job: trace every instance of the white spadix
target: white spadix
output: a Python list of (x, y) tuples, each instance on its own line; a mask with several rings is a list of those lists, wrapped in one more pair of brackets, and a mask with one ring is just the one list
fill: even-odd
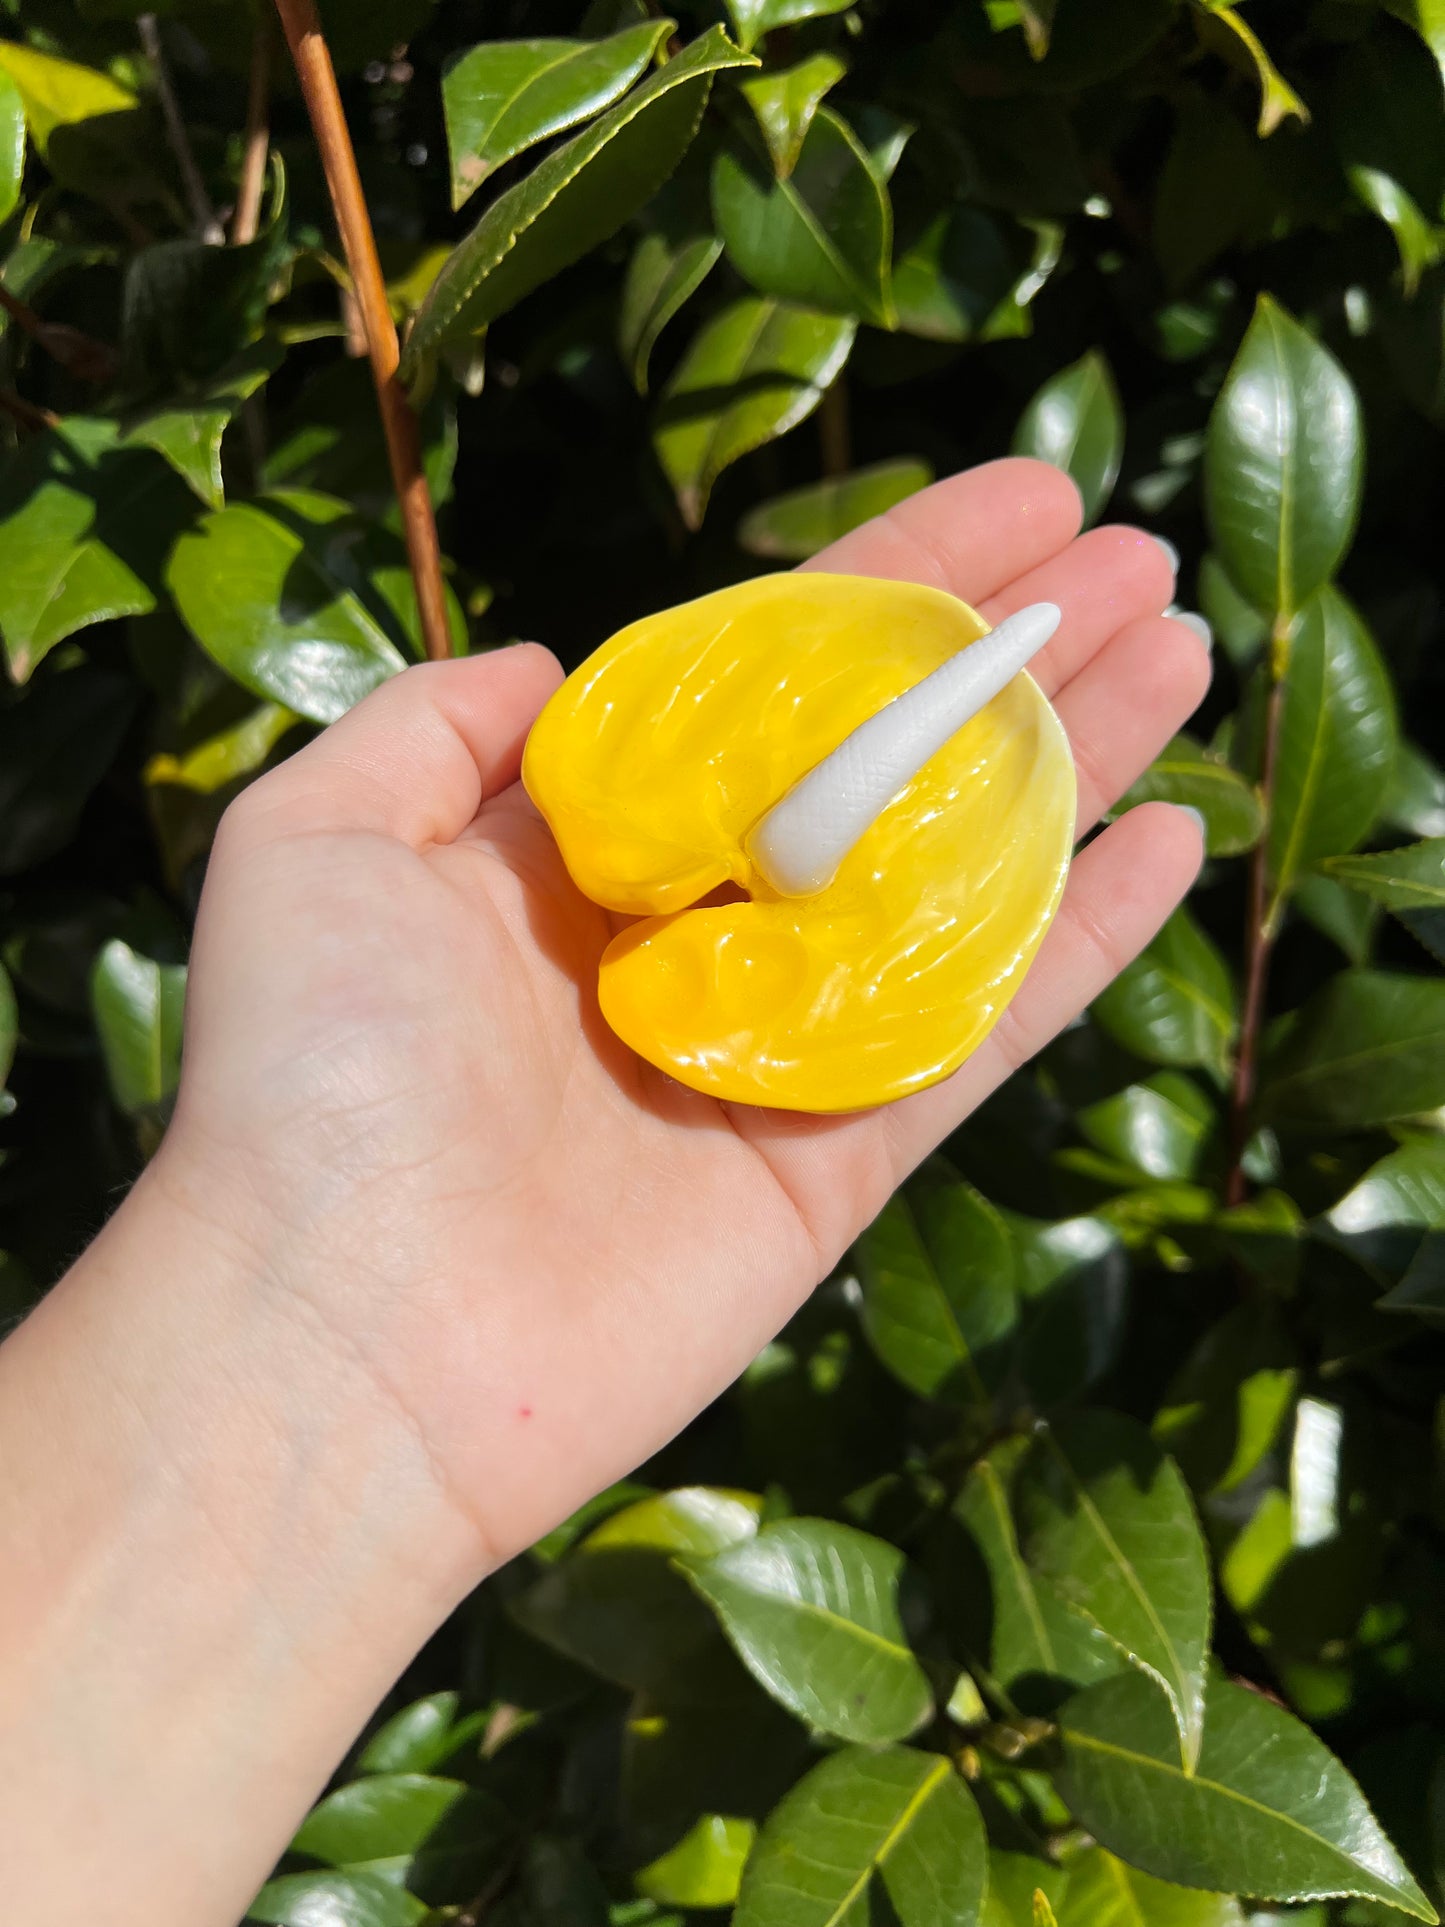
[(760, 820), (746, 840), (750, 859), (770, 886), (783, 896), (808, 896), (825, 888), (860, 837), (945, 743), (1001, 691), (1055, 633), (1062, 615), (1053, 603), (1037, 603), (1013, 615), (868, 718), (807, 774)]

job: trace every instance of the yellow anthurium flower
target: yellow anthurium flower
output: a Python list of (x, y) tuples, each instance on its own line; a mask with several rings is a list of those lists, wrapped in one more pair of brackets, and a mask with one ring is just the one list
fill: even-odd
[[(780, 894), (750, 855), (750, 837), (785, 795), (868, 719), (989, 632), (977, 613), (944, 592), (909, 583), (796, 572), (763, 577), (640, 620), (609, 640), (551, 698), (529, 736), (522, 776), (580, 890), (600, 905), (644, 919), (617, 935), (602, 958), (598, 995), (606, 1021), (641, 1056), (690, 1087), (722, 1099), (813, 1112), (846, 1112), (898, 1098), (949, 1076), (988, 1033), (1022, 980), (1062, 895), (1073, 837), (1076, 784), (1063, 727), (1031, 678), (1018, 673), (906, 781), (843, 857), (830, 881), (807, 896)], [(728, 883), (744, 900), (701, 902)]]

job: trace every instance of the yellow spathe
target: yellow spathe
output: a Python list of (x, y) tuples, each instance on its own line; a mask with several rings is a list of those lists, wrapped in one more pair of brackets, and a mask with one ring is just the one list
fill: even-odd
[[(1031, 678), (1020, 674), (929, 762), (852, 849), (829, 887), (811, 898), (779, 898), (753, 869), (744, 844), (750, 829), (789, 788), (866, 718), (988, 630), (977, 613), (944, 592), (906, 583), (808, 573), (768, 575), (641, 620), (610, 639), (554, 694), (531, 731), (522, 780), (549, 824), (576, 885), (598, 904), (645, 919), (618, 935), (602, 957), (598, 995), (606, 1021), (640, 1055), (690, 1087), (727, 1100), (815, 1112), (845, 1112), (893, 1100), (949, 1076), (983, 1039), (1018, 987), (1060, 900), (1074, 834), (1075, 774), (1063, 727)], [(696, 908), (698, 900), (730, 880), (751, 900)]]

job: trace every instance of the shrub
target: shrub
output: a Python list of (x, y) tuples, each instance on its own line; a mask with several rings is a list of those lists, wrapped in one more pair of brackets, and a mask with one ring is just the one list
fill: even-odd
[[(457, 650), (535, 635), (574, 661), (626, 619), (816, 549), (936, 474), (1019, 446), (1069, 468), (1088, 504), (1167, 534), (1217, 641), (1215, 693), (1133, 792), (1197, 805), (1211, 854), (1194, 899), (1111, 991), (906, 1186), (795, 1322), (677, 1443), (485, 1586), (417, 1661), (255, 1905), (253, 1919), (397, 1924), (505, 1916), (633, 1926), (738, 1903), (741, 1927), (825, 1927), (877, 1904), (907, 1926), (1255, 1922), (1432, 1917), (1445, 1865), (1445, 1527), (1439, 1490), (1445, 1220), (1445, 780), (1425, 740), (1437, 728), (1445, 27), (1430, 0), (1254, 0), (859, 0), (687, 0), (666, 20), (635, 0), (468, 8), (457, 0), (331, 0), (327, 17), (449, 555), (444, 619)], [(240, 787), (420, 651), (422, 632), (348, 279), (304, 110), (270, 12), (205, 0), (5, 0), (1, 58), (0, 621), (10, 678), (0, 690), (0, 1073), (9, 1073), (0, 1299), (18, 1314), (90, 1231), (162, 1129), (177, 1070), (187, 930), (216, 819)]]

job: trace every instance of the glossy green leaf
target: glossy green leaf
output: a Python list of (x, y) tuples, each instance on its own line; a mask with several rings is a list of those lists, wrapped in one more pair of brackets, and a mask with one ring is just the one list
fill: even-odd
[(1430, 1234), (1445, 1231), (1445, 1140), (1432, 1136), (1412, 1139), (1371, 1167), (1325, 1216), (1324, 1233), (1365, 1267), (1378, 1283), (1394, 1286), (1402, 1280)]
[(177, 405), (165, 403), (124, 418), (119, 443), (123, 446), (147, 446), (162, 455), (207, 507), (220, 508), (225, 503), (220, 451), (224, 434), (243, 403), (260, 388), (281, 363), (281, 352), (274, 342), (258, 342), (240, 358), (236, 366), (216, 379), (204, 392)]
[(723, 149), (712, 168), (712, 201), (717, 228), (733, 266), (763, 295), (892, 326), (891, 266), (892, 222), (888, 191), (868, 152), (847, 122), (830, 108), (819, 105), (810, 120), (796, 163), (786, 178), (778, 178), (766, 152), (750, 143)]
[(259, 769), (282, 739), (301, 720), (291, 711), (277, 704), (262, 704), (247, 714), (239, 723), (220, 731), (181, 754), (162, 753), (152, 757), (143, 771), (147, 786), (172, 785), (203, 795), (212, 795)]
[(1235, 67), (1258, 80), (1260, 99), (1257, 134), (1266, 139), (1288, 118), (1309, 122), (1309, 108), (1281, 74), (1257, 34), (1236, 7), (1219, 0), (1197, 0), (1204, 12), (1200, 33)]
[(1135, 962), (1129, 965), (1093, 1005), (1093, 1016), (1114, 1039), (1145, 1060), (1168, 1065), (1201, 1066), (1224, 1076), (1237, 1024), (1234, 990), (1224, 958), (1186, 909), (1179, 909)]
[(1356, 165), (1348, 170), (1351, 185), (1359, 201), (1388, 225), (1395, 239), (1400, 258), (1402, 286), (1409, 297), (1417, 292), (1422, 274), (1440, 260), (1445, 247), (1445, 233), (1433, 223), (1399, 182), (1379, 169)]
[(1357, 1128), (1432, 1111), (1445, 1104), (1445, 980), (1362, 969), (1339, 973), (1287, 1021), (1273, 1039), (1265, 1061), (1260, 1107), (1266, 1117), (1308, 1126)]
[(1037, 1854), (992, 1847), (989, 1854), (989, 1881), (979, 1927), (1033, 1927), (1038, 1895), (1055, 1908), (1061, 1906), (1068, 1878), (1066, 1870)]
[(1422, 838), (1445, 836), (1445, 773), (1414, 743), (1403, 741), (1399, 743), (1383, 809), (1383, 820), (1392, 828)]
[(824, 1760), (793, 1789), (764, 1826), (743, 1878), (735, 1927), (835, 1927), (871, 1919), (867, 1895), (872, 1879), (878, 1877), (900, 1927), (977, 1927), (987, 1878), (987, 1851), (981, 1818), (969, 1794), (946, 1757), (900, 1747), (877, 1752), (852, 1747)]
[(807, 134), (821, 101), (846, 73), (845, 64), (833, 54), (820, 52), (812, 55), (787, 68), (769, 70), (743, 78), (738, 87), (753, 112), (779, 180), (786, 179), (795, 169)]
[(1367, 964), (1371, 959), (1375, 934), (1381, 917), (1380, 908), (1368, 898), (1347, 888), (1321, 871), (1300, 878), (1293, 889), (1292, 906), (1298, 913), (1339, 947), (1349, 961), (1357, 965)]
[(0, 627), (12, 676), (23, 682), (56, 644), (90, 624), (153, 609), (159, 554), (188, 511), (164, 467), (150, 453), (122, 450), (115, 423), (73, 416), (60, 426), (35, 437), (8, 463), (0, 488)]
[(1160, 1881), (1100, 1848), (1092, 1848), (1070, 1864), (1066, 1903), (1059, 1917), (1059, 1927), (1245, 1927), (1245, 1914), (1233, 1896), (1195, 1891)]
[(757, 1831), (751, 1820), (721, 1815), (705, 1815), (678, 1843), (632, 1876), (638, 1892), (665, 1905), (694, 1908), (730, 1907), (737, 1900), (741, 1877)]
[(419, 1927), (430, 1912), (426, 1904), (382, 1873), (362, 1871), (341, 1872), (328, 1870), (284, 1875), (269, 1882), (252, 1903), (245, 1919), (278, 1927), (384, 1927)]
[(806, 20), (843, 11), (851, 4), (851, 0), (726, 0), (727, 10), (741, 46), (751, 49), (761, 36), (775, 29)]
[(1115, 806), (1118, 815), (1142, 802), (1160, 800), (1197, 809), (1204, 818), (1207, 853), (1213, 856), (1235, 855), (1254, 847), (1264, 826), (1264, 812), (1257, 791), (1227, 763), (1186, 734), (1180, 734), (1169, 745)]
[(1167, 1070), (1080, 1110), (1076, 1121), (1082, 1134), (1096, 1149), (1131, 1166), (1149, 1178), (1187, 1180), (1196, 1174), (1206, 1141), (1217, 1120), (1216, 1106), (1198, 1085), (1179, 1072)]
[(478, 1742), (490, 1715), (483, 1709), (466, 1715), (460, 1712), (460, 1694), (444, 1690), (413, 1702), (385, 1722), (365, 1745), (356, 1763), (361, 1772), (380, 1774), (427, 1774), (450, 1759), (464, 1747)]
[(849, 356), (857, 324), (853, 320), (746, 295), (735, 301), (710, 320), (695, 338), (665, 390), (654, 432), (654, 444), (688, 527), (700, 527), (713, 484), (725, 468), (745, 454), (795, 427), (814, 410)]
[(1028, 230), (1007, 226), (999, 216), (963, 201), (941, 210), (900, 250), (894, 267), (893, 288), (897, 325), (901, 330), (928, 340), (959, 342), (1008, 338), (1029, 332), (1028, 306), (1057, 262), (1057, 253), (1036, 235), (1034, 249), (1028, 248)]
[(504, 40), (482, 43), (452, 57), (443, 72), (442, 93), (450, 161), (452, 206), (458, 209), (501, 163), (543, 140), (575, 126), (611, 105), (644, 71), (675, 22), (656, 17), (599, 40), (561, 39)]
[(1247, 670), (1258, 660), (1269, 636), (1270, 623), (1235, 587), (1218, 557), (1211, 550), (1201, 560), (1197, 580), (1199, 609), (1209, 623), (1215, 638), (1238, 669)]
[(1107, 1371), (1118, 1351), (1127, 1305), (1130, 1266), (1116, 1230), (1099, 1217), (1083, 1216), (1047, 1224), (1011, 1214), (1007, 1219), (1015, 1254), (1015, 1278), (1020, 1300), (1021, 1329), (1014, 1371), (1040, 1410), (1078, 1395)]
[(773, 560), (802, 561), (816, 554), (845, 535), (930, 484), (935, 477), (929, 463), (903, 457), (824, 480), (757, 504), (739, 523), (737, 541), (746, 552)]
[(1017, 1315), (1011, 1240), (998, 1213), (941, 1160), (934, 1160), (891, 1200), (854, 1248), (863, 1291), (863, 1322), (873, 1348), (893, 1373), (913, 1391), (963, 1405), (986, 1404), (1008, 1367)]
[(1279, 622), (1288, 622), (1331, 576), (1349, 544), (1357, 517), (1362, 473), (1362, 430), (1355, 390), (1334, 357), (1268, 296), (1263, 296), (1210, 417), (1204, 474), (1207, 509), (1215, 547), (1234, 583), (1261, 610)]
[(1093, 350), (1046, 382), (1028, 403), (1013, 437), (1012, 452), (1052, 463), (1070, 475), (1081, 492), (1086, 523), (1096, 520), (1112, 492), (1122, 458), (1124, 442), (1124, 418), (1112, 373), (1102, 353)]
[(198, 641), (239, 684), (318, 723), (333, 720), (406, 663), (372, 588), (353, 565), (360, 529), (344, 504), (313, 493), (293, 490), (210, 513), (176, 544), (166, 575), (178, 610)]
[(0, 222), (7, 220), (19, 202), (25, 163), (26, 129), (24, 102), (9, 73), (0, 68)]
[(962, 1613), (957, 1630), (992, 1689), (1027, 1714), (1051, 1714), (1072, 1689), (1108, 1676), (1127, 1664), (1116, 1645), (1031, 1572), (1019, 1548), (1011, 1502), (1012, 1485), (1023, 1441), (1016, 1441), (978, 1461), (967, 1476), (952, 1511), (977, 1556), (977, 1571), (965, 1566), (957, 1587)]
[(1231, 1311), (1204, 1336), (1169, 1385), (1153, 1423), (1154, 1435), (1180, 1466), (1196, 1494), (1232, 1492), (1256, 1471), (1277, 1441), (1294, 1404), (1299, 1378), (1292, 1347), (1272, 1302), (1258, 1298)]
[(755, 1537), (687, 1569), (692, 1585), (717, 1615), (725, 1633), (752, 1674), (769, 1693), (807, 1722), (842, 1739), (878, 1743), (903, 1738), (921, 1725), (933, 1706), (928, 1681), (908, 1642), (899, 1612), (904, 1556), (887, 1543), (849, 1527), (816, 1520), (796, 1520), (765, 1526)]
[(728, 41), (720, 28), (711, 28), (564, 146), (548, 154), (528, 175), (495, 200), (441, 268), (414, 320), (402, 368), (408, 380), (444, 344), (474, 334), (541, 284), (615, 233), (673, 172), (696, 132), (716, 71), (752, 63)]
[(187, 970), (184, 965), (162, 964), (115, 938), (103, 948), (96, 962), (91, 985), (95, 1021), (111, 1090), (119, 1107), (134, 1118), (159, 1109), (173, 1096), (179, 1080)]
[(1396, 753), (1397, 729), (1391, 681), (1373, 641), (1353, 608), (1336, 589), (1326, 588), (1311, 598), (1301, 614), (1289, 646), (1279, 722), (1273, 796), (1267, 843), (1272, 896), (1270, 916), (1276, 920), (1297, 878), (1323, 859), (1348, 852), (1367, 834), (1381, 812)]
[(684, 183), (681, 173), (654, 201), (652, 212), (656, 224), (636, 243), (627, 271), (619, 307), (617, 336), (619, 352), (639, 394), (647, 393), (650, 356), (662, 330), (700, 287), (720, 257), (723, 243), (713, 232), (705, 196), (671, 191)]
[(626, 1548), (645, 1548), (667, 1553), (707, 1557), (755, 1536), (764, 1503), (756, 1494), (698, 1486), (677, 1489), (643, 1499), (610, 1515), (585, 1536), (585, 1553)]
[(325, 1797), (309, 1814), (293, 1838), (292, 1849), (335, 1865), (414, 1854), (467, 1794), (469, 1789), (460, 1781), (413, 1772), (379, 1774), (352, 1782)]
[(1445, 837), (1436, 837), (1399, 849), (1360, 856), (1342, 856), (1327, 860), (1323, 867), (1330, 878), (1392, 911), (1439, 958), (1445, 948)]
[(1177, 1723), (1186, 1765), (1197, 1760), (1204, 1720), (1204, 1682), (1211, 1611), (1210, 1565), (1192, 1502), (1179, 1471), (1142, 1426), (1120, 1414), (1100, 1411), (1062, 1418), (1041, 1433), (1020, 1469), (1015, 1491), (1020, 1546), (1030, 1569), (1164, 1688)]
[(74, 834), (82, 809), (113, 763), (137, 707), (134, 685), (113, 672), (80, 666), (40, 678), (21, 700), (0, 708), (0, 876), (12, 876), (57, 853)]
[(1059, 1786), (1076, 1817), (1102, 1845), (1153, 1876), (1180, 1884), (1292, 1900), (1351, 1894), (1376, 1897), (1424, 1921), (1435, 1920), (1432, 1908), (1380, 1829), (1353, 1779), (1307, 1727), (1270, 1701), (1219, 1679), (1211, 1680), (1201, 1755), (1193, 1775), (1181, 1766), (1168, 1703), (1147, 1678), (1135, 1675), (1104, 1682), (1073, 1699), (1062, 1715), (1064, 1760)]
[(129, 114), (139, 105), (135, 95), (102, 72), (36, 48), (7, 40), (0, 42), (0, 74), (7, 76), (22, 99), (32, 139), (43, 158), (47, 158), (55, 130), (98, 118)]

